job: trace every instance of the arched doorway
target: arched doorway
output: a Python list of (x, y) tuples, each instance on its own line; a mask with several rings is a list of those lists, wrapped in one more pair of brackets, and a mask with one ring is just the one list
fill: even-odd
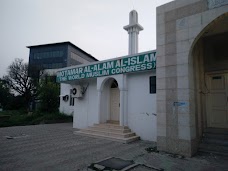
[(100, 96), (100, 100), (99, 108), (100, 108), (98, 113), (100, 113), (99, 118), (99, 123), (107, 123), (120, 124), (120, 99), (121, 95), (118, 81), (115, 78), (109, 77), (101, 79)]
[(120, 92), (118, 86), (118, 84), (116, 80), (114, 80), (111, 82), (110, 91), (110, 118), (109, 122), (111, 123), (115, 123), (119, 124), (120, 112)]
[(228, 14), (227, 12), (210, 23), (199, 35), (195, 40), (196, 40), (192, 49), (191, 57), (189, 62), (193, 64), (193, 70), (195, 90), (194, 92), (195, 96), (196, 123), (199, 131), (197, 131), (198, 135), (202, 137), (202, 132), (207, 128), (228, 128), (228, 53), (227, 49), (228, 35)]

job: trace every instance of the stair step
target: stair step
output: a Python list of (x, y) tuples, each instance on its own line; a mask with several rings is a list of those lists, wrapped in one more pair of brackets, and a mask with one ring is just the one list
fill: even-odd
[(218, 128), (206, 128), (204, 131), (203, 135), (202, 142), (199, 147), (199, 151), (202, 152), (206, 152), (211, 153), (228, 156), (228, 129)]
[(201, 145), (200, 143), (200, 148), (202, 149), (215, 151), (219, 151), (228, 152), (228, 147), (226, 146), (220, 146), (212, 144), (206, 144), (202, 143)]
[(208, 153), (215, 154), (223, 156), (227, 156), (228, 158), (228, 153), (224, 152), (219, 151), (221, 152), (217, 151), (207, 150), (199, 148), (198, 151), (202, 153)]
[(114, 124), (119, 124), (119, 121), (109, 120), (107, 120), (107, 123)]
[(98, 137), (115, 141), (124, 142), (122, 143), (127, 143), (138, 140), (140, 137), (138, 136), (133, 132), (126, 126), (122, 126), (115, 124), (106, 123), (102, 124), (94, 124), (94, 126), (79, 130), (74, 132), (75, 134), (79, 134), (94, 137)]
[(124, 129), (130, 129), (126, 126), (122, 126), (114, 124), (105, 123), (103, 124), (94, 124), (94, 126), (104, 128), (111, 128)]
[(212, 144), (224, 146), (228, 146), (228, 141), (226, 140), (221, 139), (209, 138), (203, 138), (202, 141), (202, 143), (207, 144)]
[(206, 144), (202, 143), (201, 145), (200, 143), (199, 150), (201, 152), (206, 152), (211, 153), (224, 155), (228, 156), (228, 147), (226, 146), (220, 146), (212, 144)]
[(204, 132), (205, 133), (217, 134), (217, 135), (221, 134), (224, 135), (228, 135), (228, 129), (222, 128), (206, 128)]
[(107, 136), (120, 137), (125, 138), (133, 136), (135, 136), (135, 133), (131, 132), (124, 133), (114, 132), (106, 130), (99, 130), (91, 128), (86, 128), (88, 129), (82, 129), (81, 132), (89, 133), (93, 133)]
[(126, 133), (131, 132), (131, 130), (127, 128), (123, 129), (124, 128), (113, 128), (98, 126), (92, 126), (94, 127), (89, 127), (90, 129), (99, 130), (105, 130), (109, 132)]
[(228, 135), (224, 134), (220, 134), (210, 133), (205, 133), (204, 132), (203, 137), (213, 139), (225, 140), (228, 141)]
[(78, 131), (75, 131), (74, 134), (79, 134), (88, 136), (96, 138), (102, 138), (106, 139), (120, 142), (125, 143), (129, 143), (140, 139), (140, 137), (135, 135), (136, 136), (129, 137), (127, 138), (115, 137), (104, 135), (99, 134), (95, 133), (90, 133)]

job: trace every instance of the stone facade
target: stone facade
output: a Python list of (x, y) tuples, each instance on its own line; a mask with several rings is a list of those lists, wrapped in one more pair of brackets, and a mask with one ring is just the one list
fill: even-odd
[(176, 0), (157, 8), (157, 67), (156, 71), (157, 77), (157, 141), (159, 150), (164, 151), (181, 154), (187, 156), (192, 156), (197, 150), (199, 140), (202, 133), (202, 121), (197, 113), (197, 107), (195, 91), (195, 79), (194, 74), (195, 70), (193, 49), (198, 40), (210, 23), (220, 16), (228, 12), (228, 5), (221, 1), (220, 5), (218, 4), (210, 5), (215, 1), (209, 0)]

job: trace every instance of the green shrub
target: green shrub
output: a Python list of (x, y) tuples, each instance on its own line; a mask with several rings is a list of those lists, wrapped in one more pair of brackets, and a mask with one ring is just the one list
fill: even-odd
[(58, 112), (53, 113), (43, 112), (38, 112), (31, 114), (27, 114), (26, 112), (20, 111), (4, 111), (4, 114), (10, 116), (9, 119), (1, 121), (1, 117), (0, 120), (0, 127), (15, 126), (30, 125), (43, 124), (54, 123), (71, 122), (73, 121), (73, 117), (72, 116), (68, 116)]
[(39, 90), (39, 98), (41, 102), (40, 105), (40, 111), (45, 112), (56, 112), (58, 111), (59, 103), (59, 84), (58, 84), (51, 82), (47, 82), (42, 84)]

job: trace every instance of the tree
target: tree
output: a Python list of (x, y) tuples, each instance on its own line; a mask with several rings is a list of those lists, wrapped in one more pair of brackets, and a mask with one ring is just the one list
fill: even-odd
[(10, 88), (12, 90), (20, 95), (24, 98), (26, 104), (24, 105), (28, 107), (30, 100), (36, 95), (37, 89), (37, 81), (29, 77), (28, 72), (28, 64), (23, 62), (23, 59), (20, 59), (16, 58), (13, 62), (8, 68), (8, 74), (5, 76), (3, 78), (7, 84)]
[(10, 89), (4, 80), (0, 78), (0, 98), (1, 96), (0, 101), (0, 103), (4, 110), (5, 109), (9, 109), (11, 106), (13, 98), (14, 97), (13, 94), (10, 93)]
[(52, 77), (45, 76), (45, 80), (42, 80), (39, 90), (40, 109), (41, 111), (46, 112), (56, 112), (58, 111), (59, 103), (59, 97), (60, 89), (59, 84), (52, 81), (51, 82)]

